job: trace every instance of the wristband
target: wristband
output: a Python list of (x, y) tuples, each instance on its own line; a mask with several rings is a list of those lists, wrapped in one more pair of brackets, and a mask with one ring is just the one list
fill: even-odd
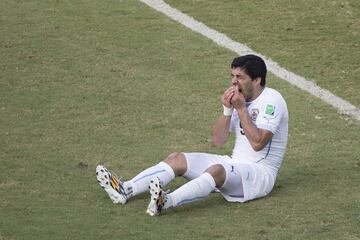
[(233, 111), (233, 110), (232, 106), (231, 108), (229, 108), (223, 105), (223, 115), (226, 116), (231, 116)]

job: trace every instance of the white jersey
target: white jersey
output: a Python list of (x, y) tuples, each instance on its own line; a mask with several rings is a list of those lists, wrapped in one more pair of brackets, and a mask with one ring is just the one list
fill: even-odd
[(288, 113), (287, 106), (285, 101), (279, 92), (271, 88), (265, 87), (262, 93), (252, 102), (247, 103), (247, 107), (249, 115), (257, 127), (257, 128), (269, 130), (273, 133), (273, 137), (263, 149), (259, 151), (255, 151), (251, 146), (241, 127), (241, 123), (237, 112), (235, 109), (233, 112), (230, 125), (230, 131), (235, 132), (236, 136), (235, 144), (232, 155), (232, 161), (236, 162), (249, 161), (258, 163), (271, 169), (272, 174), (275, 178), (284, 156), (288, 138)]

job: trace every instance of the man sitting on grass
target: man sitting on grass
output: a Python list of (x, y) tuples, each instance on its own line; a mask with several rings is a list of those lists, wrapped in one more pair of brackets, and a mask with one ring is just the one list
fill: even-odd
[[(129, 181), (122, 182), (102, 165), (98, 165), (96, 169), (97, 180), (107, 193), (114, 203), (120, 203), (124, 204), (131, 198), (150, 189), (151, 198), (146, 212), (152, 216), (157, 215), (167, 209), (206, 198), (213, 191), (218, 189), (225, 199), (230, 202), (243, 202), (266, 196), (273, 188), (286, 148), (288, 136), (288, 114), (286, 102), (278, 91), (265, 86), (267, 70), (265, 63), (260, 57), (253, 55), (245, 55), (234, 59), (231, 65), (231, 86), (225, 90), (220, 100), (223, 106), (223, 112), (214, 125), (212, 133), (212, 139), (215, 146), (219, 146), (225, 143), (228, 138), (230, 132), (234, 132), (236, 136), (235, 144), (231, 157), (205, 153), (172, 153), (163, 161), (143, 171)], [(162, 188), (178, 176), (182, 176), (190, 181), (170, 193), (166, 193)]]

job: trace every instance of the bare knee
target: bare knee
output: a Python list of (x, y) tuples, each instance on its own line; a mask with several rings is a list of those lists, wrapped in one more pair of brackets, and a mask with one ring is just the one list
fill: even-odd
[(222, 187), (225, 181), (226, 175), (226, 173), (224, 167), (220, 164), (216, 164), (211, 166), (205, 171), (208, 172), (214, 178), (216, 185), (218, 188)]
[(166, 163), (172, 168), (176, 176), (179, 176), (184, 175), (187, 169), (187, 162), (185, 157), (183, 153), (179, 153), (177, 152), (169, 155), (164, 161)]

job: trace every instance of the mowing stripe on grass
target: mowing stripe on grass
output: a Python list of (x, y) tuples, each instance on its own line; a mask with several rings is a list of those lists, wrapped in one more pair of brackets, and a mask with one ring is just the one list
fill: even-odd
[(349, 115), (354, 117), (360, 121), (360, 109), (359, 109), (347, 101), (333, 94), (329, 91), (320, 87), (314, 83), (305, 79), (305, 78), (283, 68), (269, 58), (254, 51), (245, 45), (237, 42), (211, 28), (174, 8), (167, 4), (161, 0), (139, 0), (154, 9), (166, 15), (172, 19), (178, 22), (196, 32), (210, 39), (219, 45), (228, 49), (240, 55), (249, 54), (254, 54), (262, 57), (266, 63), (269, 71), (273, 73), (276, 76), (321, 99), (336, 108), (339, 113)]

